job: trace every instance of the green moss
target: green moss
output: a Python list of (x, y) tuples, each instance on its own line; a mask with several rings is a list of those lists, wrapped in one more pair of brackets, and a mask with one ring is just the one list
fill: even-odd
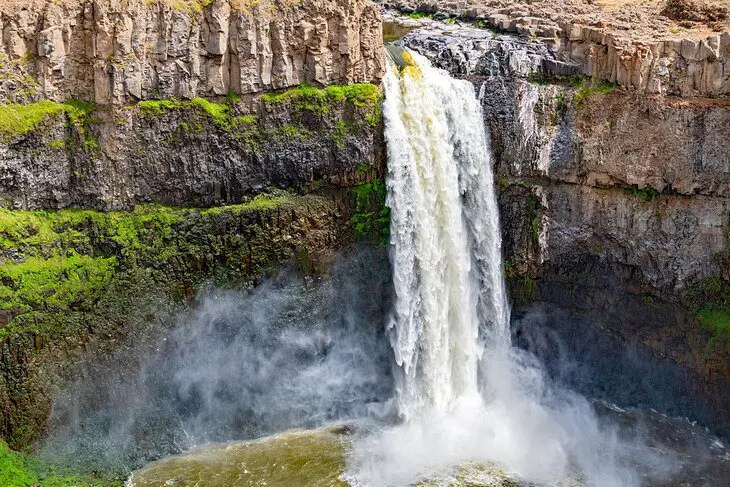
[(65, 112), (67, 107), (63, 104), (49, 101), (42, 101), (23, 105), (18, 104), (0, 105), (0, 138), (5, 141), (27, 133), (35, 129), (47, 117)]
[(701, 309), (698, 314), (699, 319), (702, 325), (707, 329), (712, 331), (715, 336), (726, 336), (730, 337), (730, 309)]
[(298, 87), (281, 93), (264, 94), (261, 99), (267, 104), (290, 103), (295, 110), (300, 111), (304, 110), (318, 114), (323, 115), (328, 113), (333, 102), (341, 102), (346, 100), (357, 107), (367, 107), (374, 108), (378, 107), (382, 99), (382, 95), (378, 87), (372, 84), (332, 85), (320, 90), (307, 84), (303, 84)]
[(69, 118), (70, 124), (83, 124), (89, 122), (88, 118), (95, 108), (93, 104), (91, 103), (79, 100), (69, 100), (64, 105), (65, 110)]
[(647, 185), (643, 188), (639, 188), (638, 185), (632, 185), (631, 187), (627, 188), (627, 192), (633, 196), (640, 197), (647, 201), (650, 201), (659, 196), (661, 192), (649, 185)]
[(200, 211), (204, 215), (220, 215), (224, 213), (237, 214), (251, 212), (256, 212), (269, 211), (275, 209), (288, 202), (294, 202), (294, 197), (288, 193), (279, 193), (275, 195), (259, 194), (249, 201), (241, 204), (210, 208)]
[(228, 124), (231, 117), (230, 112), (230, 108), (228, 105), (217, 103), (201, 98), (194, 98), (190, 103), (194, 106), (200, 107), (204, 111), (213, 119), (216, 124), (223, 125)]
[(19, 263), (7, 263), (0, 268), (0, 306), (0, 310), (12, 310), (16, 312), (26, 312), (36, 309), (64, 312), (72, 308), (88, 310), (100, 291), (111, 281), (116, 263), (115, 257), (100, 258), (72, 253), (68, 256), (57, 255), (47, 259), (40, 257), (30, 257)]
[(388, 246), (390, 234), (390, 210), (386, 204), (387, 187), (383, 180), (375, 177), (372, 182), (360, 183), (353, 188), (355, 196), (355, 203), (353, 215), (351, 221), (356, 234), (359, 240), (373, 243), (383, 247)]
[(10, 487), (29, 487), (38, 483), (38, 479), (36, 475), (28, 470), (26, 459), (20, 454), (14, 453), (8, 450), (4, 443), (0, 442), (0, 477), (3, 481), (3, 485)]
[(713, 276), (695, 283), (688, 289), (686, 296), (692, 309), (697, 313), (697, 319), (703, 328), (711, 332), (711, 337), (708, 343), (708, 348), (714, 348), (720, 341), (730, 346), (730, 283), (717, 276)]
[[(88, 126), (93, 122), (89, 116), (95, 108), (91, 103), (75, 100), (70, 100), (65, 103), (59, 103), (45, 100), (38, 102), (23, 105), (13, 104), (0, 106), (0, 141), (7, 141), (35, 130), (47, 117), (60, 114), (65, 114), (68, 126), (76, 128), (81, 136), (86, 149), (99, 149), (98, 141), (92, 136)], [(54, 141), (50, 146), (56, 150), (62, 147), (61, 141)]]
[(345, 121), (339, 120), (330, 131), (329, 137), (335, 144), (335, 146), (341, 149), (344, 149), (346, 140), (349, 134), (353, 131), (353, 127)]
[(67, 140), (65, 139), (59, 139), (52, 141), (49, 146), (51, 148), (55, 150), (64, 149), (66, 148), (67, 144)]
[(172, 99), (165, 99), (163, 100), (146, 100), (138, 102), (136, 106), (145, 114), (152, 116), (157, 115), (162, 115), (168, 111), (181, 107), (183, 103), (178, 100)]
[[(258, 122), (258, 117), (252, 114), (244, 115), (234, 115), (230, 104), (217, 103), (203, 98), (195, 98), (189, 101), (183, 101), (175, 99), (157, 100), (147, 100), (139, 102), (137, 106), (144, 115), (151, 116), (161, 116), (171, 110), (195, 108), (200, 110), (210, 117), (215, 125), (225, 131), (234, 135), (238, 138), (253, 144), (257, 143), (254, 125)], [(185, 122), (180, 126), (184, 133), (191, 132), (190, 125)], [(233, 100), (229, 95), (228, 100)]]
[(587, 100), (594, 96), (607, 94), (615, 90), (618, 86), (617, 84), (603, 81), (599, 81), (595, 79), (591, 79), (590, 81), (583, 81), (579, 89), (574, 93), (573, 100), (574, 106), (577, 108), (581, 108)]
[(81, 487), (122, 485), (122, 481), (99, 480), (86, 476), (73, 475), (67, 472), (59, 472), (26, 454), (10, 451), (4, 443), (0, 441), (0, 477), (3, 487), (33, 487), (37, 486), (50, 487)]
[(241, 100), (241, 95), (233, 90), (229, 90), (226, 96), (226, 100), (229, 105), (234, 105)]
[(415, 11), (416, 12), (411, 12), (407, 14), (407, 16), (413, 19), (429, 18), (433, 18), (434, 14), (425, 12)]
[[(282, 192), (269, 195), (259, 195), (243, 204), (199, 210), (151, 205), (140, 205), (133, 211), (103, 213), (91, 210), (33, 211), (13, 211), (0, 208), (0, 277), (0, 308), (11, 321), (0, 329), (0, 341), (16, 332), (42, 332), (56, 330), (65, 326), (63, 320), (46, 319), (54, 315), (92, 312), (98, 303), (106, 298), (120, 272), (129, 272), (143, 268), (152, 268), (163, 283), (175, 277), (168, 275), (188, 262), (206, 258), (211, 239), (199, 236), (180, 239), (180, 227), (191, 225), (191, 221), (197, 222), (202, 231), (218, 221), (238, 221), (241, 215), (268, 212), (288, 203), (294, 203), (296, 197)], [(239, 268), (236, 272), (250, 276), (251, 268)]]
[(308, 140), (314, 137), (315, 133), (307, 129), (297, 125), (291, 124), (284, 124), (279, 128), (270, 132), (273, 136), (281, 138), (285, 140)]

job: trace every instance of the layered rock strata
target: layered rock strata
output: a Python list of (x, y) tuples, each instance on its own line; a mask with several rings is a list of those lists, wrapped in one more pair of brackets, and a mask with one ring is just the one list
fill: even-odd
[(312, 184), (329, 183), (347, 185), (354, 181), (357, 164), (382, 164), (378, 87), (371, 85), (356, 85), (321, 91), (313, 89), (291, 91), (246, 103), (213, 103), (198, 98), (191, 102), (153, 101), (114, 110), (93, 109), (74, 120), (64, 109), (46, 115), (35, 128), (24, 133), (6, 135), (6, 143), (0, 145), (0, 200), (4, 206), (20, 209), (54, 209), (72, 206), (105, 210), (127, 208), (143, 202), (205, 206), (239, 202), (272, 186), (305, 190)]
[(443, 36), (431, 30), (410, 32), (404, 43), (431, 58), (438, 65), (474, 82), (482, 102), (497, 164), (496, 175), (503, 229), (505, 266), (517, 314), (533, 302), (543, 302), (581, 316), (627, 344), (648, 348), (656, 356), (669, 358), (693, 371), (696, 391), (711, 395), (716, 410), (712, 422), (722, 428), (730, 411), (725, 391), (730, 383), (730, 338), (708, 318), (710, 312), (727, 313), (721, 305), (730, 288), (730, 187), (730, 103), (723, 99), (676, 98), (641, 95), (614, 85), (568, 76), (560, 79), (552, 53), (503, 36), (486, 35), (483, 30), (462, 28)]
[(127, 104), (141, 99), (177, 97), (187, 99), (225, 95), (230, 91), (246, 94), (286, 88), (306, 82), (318, 85), (376, 81), (384, 69), (379, 7), (367, 0), (305, 0), (298, 2), (267, 0), (261, 2), (230, 0), (163, 0), (151, 2), (140, 0), (78, 0), (22, 2), (11, 0), (0, 6), (0, 98), (9, 103), (43, 99), (62, 101), (76, 97), (102, 105)]

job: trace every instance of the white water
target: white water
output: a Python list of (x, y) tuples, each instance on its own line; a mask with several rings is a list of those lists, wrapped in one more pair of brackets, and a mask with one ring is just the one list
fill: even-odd
[(601, 427), (587, 401), (573, 394), (553, 391), (546, 385), (541, 368), (534, 358), (510, 347), (509, 310), (501, 267), (501, 244), (490, 148), (478, 99), (470, 83), (453, 79), (415, 53), (414, 64), (400, 73), (392, 65), (384, 80), (386, 96), (384, 108), (388, 154), (388, 204), (391, 209), (391, 245), (396, 301), (389, 329), (396, 362), (396, 406), (403, 423), (369, 435), (354, 445), (346, 478), (354, 485), (383, 486), (407, 485), (424, 478), (447, 478), (456, 467), (467, 462), (486, 463), (496, 462), (522, 478), (542, 484), (571, 485), (577, 476), (583, 485), (626, 486), (639, 484), (635, 472), (619, 466), (617, 451), (630, 455), (628, 445), (619, 445), (614, 433)]
[(480, 318), (484, 329), (492, 331), (496, 351), (503, 352), (509, 345), (509, 310), (503, 283), (498, 213), (492, 180), (492, 164), (480, 110), (471, 84), (455, 80), (415, 55), (419, 61), (419, 69), (408, 68), (401, 78), (391, 69), (384, 80), (387, 96), (384, 107), (389, 164), (387, 203), (391, 209), (392, 253), (396, 305), (389, 327), (397, 365), (397, 397), (399, 413), (407, 420), (428, 409), (447, 411), (457, 399), (478, 393), (477, 367), (483, 348), (479, 341)]

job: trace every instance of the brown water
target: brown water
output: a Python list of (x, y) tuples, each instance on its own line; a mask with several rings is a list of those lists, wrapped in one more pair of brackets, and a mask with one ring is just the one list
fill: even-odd
[(211, 487), (286, 486), (339, 487), (348, 485), (339, 478), (345, 466), (345, 455), (351, 438), (336, 428), (309, 431), (295, 430), (248, 442), (209, 445), (157, 461), (134, 473), (127, 483), (127, 487), (183, 486)]
[[(125, 487), (152, 487), (165, 486), (188, 487), (247, 487), (251, 486), (284, 487), (300, 486), (323, 487), (345, 487), (350, 485), (340, 478), (346, 466), (346, 456), (352, 440), (347, 427), (332, 427), (315, 430), (294, 430), (252, 441), (224, 444), (213, 444), (159, 460), (134, 473), (126, 483)], [(479, 487), (517, 487), (524, 484), (513, 478), (496, 465), (467, 464), (442, 477), (429, 479), (417, 484), (422, 487), (440, 486)]]

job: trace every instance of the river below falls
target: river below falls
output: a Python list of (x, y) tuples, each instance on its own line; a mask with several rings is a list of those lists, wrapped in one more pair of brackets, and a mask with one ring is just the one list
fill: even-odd
[[(158, 460), (133, 473), (124, 487), (189, 486), (203, 487), (294, 486), (335, 487), (347, 486), (348, 457), (354, 443), (377, 427), (368, 421), (335, 424), (312, 430), (292, 430), (250, 441), (208, 444)], [(706, 486), (715, 487), (727, 485), (730, 474), (730, 452), (724, 444), (705, 430), (685, 420), (669, 418), (653, 411), (626, 411), (604, 402), (594, 404), (602, 416), (622, 426), (625, 432), (642, 431), (644, 447), (656, 453), (661, 462), (655, 465), (631, 465), (642, 475), (642, 485), (652, 487)], [(468, 461), (436, 473), (428, 472), (420, 479), (408, 485), (423, 486), (517, 487), (543, 485), (526, 481), (501, 464)], [(579, 472), (548, 485), (557, 487), (584, 486)]]

